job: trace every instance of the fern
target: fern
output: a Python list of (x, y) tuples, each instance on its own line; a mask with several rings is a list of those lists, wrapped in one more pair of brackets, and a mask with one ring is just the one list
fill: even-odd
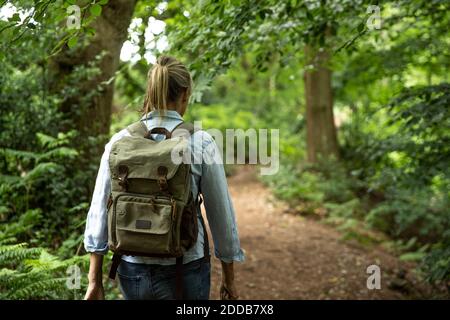
[(61, 160), (72, 159), (76, 158), (79, 154), (77, 151), (71, 148), (65, 147), (60, 147), (46, 152), (42, 154), (37, 157), (37, 161), (40, 163), (47, 161), (57, 160), (57, 159)]
[(8, 185), (14, 184), (18, 184), (22, 182), (23, 181), (21, 177), (20, 176), (8, 175), (0, 174), (0, 183), (3, 184), (10, 184)]
[[(17, 235), (22, 234), (29, 232), (34, 226), (34, 225), (40, 221), (42, 217), (42, 213), (40, 209), (34, 209), (32, 210), (28, 210), (17, 219), (17, 221), (12, 221), (7, 224), (3, 225), (0, 231), (0, 245), (10, 243), (12, 238), (14, 243), (18, 241), (15, 241)], [(10, 239), (7, 242), (6, 239)]]
[(18, 264), (26, 259), (34, 259), (38, 257), (41, 252), (41, 248), (27, 248), (27, 243), (19, 243), (21, 244), (6, 245), (0, 246), (0, 265), (3, 266), (7, 265), (8, 266), (13, 266)]
[(25, 182), (29, 183), (33, 183), (38, 181), (47, 179), (47, 176), (50, 175), (55, 174), (56, 170), (61, 168), (61, 166), (55, 163), (51, 162), (44, 162), (46, 163), (41, 163), (39, 164), (30, 171), (28, 172), (24, 178)]
[(35, 153), (30, 151), (17, 150), (8, 148), (2, 148), (4, 149), (0, 149), (0, 156), (10, 159), (22, 159), (20, 160), (27, 159), (34, 159), (39, 155)]
[[(29, 299), (56, 298), (58, 293), (64, 292), (66, 289), (64, 288), (65, 282), (65, 278), (57, 278), (55, 279), (51, 278), (39, 279), (39, 278), (35, 281), (19, 288), (19, 289), (14, 291), (5, 298), (10, 299)], [(37, 275), (41, 277), (46, 275), (41, 273)]]
[(0, 280), (0, 299), (54, 299), (69, 298), (73, 297), (73, 291), (67, 289), (65, 273), (69, 266), (88, 263), (86, 257), (76, 257), (66, 260), (62, 260), (57, 257), (52, 255), (42, 248), (28, 248), (26, 242), (21, 244), (7, 245), (0, 246)]

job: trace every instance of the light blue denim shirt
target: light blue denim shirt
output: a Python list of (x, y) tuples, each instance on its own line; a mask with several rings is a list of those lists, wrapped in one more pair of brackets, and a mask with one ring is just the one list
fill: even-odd
[[(233, 205), (229, 193), (224, 169), (222, 163), (207, 161), (194, 161), (191, 165), (192, 192), (195, 197), (200, 192), (203, 197), (207, 220), (211, 231), (214, 244), (214, 252), (216, 257), (225, 262), (244, 261), (244, 254), (240, 246)], [(87, 217), (86, 227), (84, 237), (85, 251), (106, 254), (108, 250), (107, 209), (107, 203), (111, 188), (110, 174), (108, 160), (112, 144), (123, 137), (131, 135), (125, 128), (114, 135), (106, 146), (102, 157), (91, 204)], [(219, 151), (213, 138), (206, 131), (198, 130), (190, 137), (190, 148), (195, 159), (215, 159)], [(169, 110), (164, 114), (154, 111), (150, 112), (147, 117), (141, 118), (150, 130), (155, 127), (163, 127), (171, 131), (184, 119), (175, 111)], [(199, 231), (197, 243), (184, 254), (184, 264), (203, 257), (204, 232), (199, 219)], [(123, 256), (122, 259), (128, 262), (135, 263), (157, 264), (166, 265), (175, 264), (175, 258), (156, 258), (129, 256)], [(163, 139), (164, 135), (157, 135), (155, 139)], [(202, 214), (199, 209), (198, 215)]]

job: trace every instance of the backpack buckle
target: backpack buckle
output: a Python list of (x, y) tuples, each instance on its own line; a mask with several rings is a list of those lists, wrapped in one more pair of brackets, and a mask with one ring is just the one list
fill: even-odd
[(120, 165), (118, 169), (119, 173), (118, 177), (119, 181), (119, 184), (125, 192), (128, 188), (128, 181), (127, 179), (129, 171), (128, 167), (124, 165)]
[(159, 166), (157, 170), (158, 178), (158, 184), (160, 188), (161, 191), (166, 191), (168, 188), (167, 177), (168, 171), (167, 167), (163, 166)]

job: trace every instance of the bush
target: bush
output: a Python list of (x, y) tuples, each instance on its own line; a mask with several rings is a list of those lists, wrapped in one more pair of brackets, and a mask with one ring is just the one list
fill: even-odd
[(444, 107), (450, 100), (448, 84), (408, 89), (375, 115), (364, 109), (354, 116), (355, 121), (346, 123), (341, 129), (340, 135), (343, 141), (341, 162), (323, 161), (314, 165), (307, 164), (290, 149), (284, 149), (279, 174), (263, 178), (274, 189), (274, 194), (302, 213), (325, 217), (325, 221), (338, 225), (346, 238), (352, 238), (364, 243), (375, 243), (387, 240), (378, 230), (398, 241), (396, 247), (403, 259), (419, 261), (426, 278), (433, 283), (444, 283), (450, 279), (449, 246), (450, 214), (450, 177), (448, 164), (450, 160), (449, 144), (450, 138), (449, 108)]

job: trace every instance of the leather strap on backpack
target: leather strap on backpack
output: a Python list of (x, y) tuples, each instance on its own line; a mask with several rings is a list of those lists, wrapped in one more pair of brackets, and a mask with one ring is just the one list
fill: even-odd
[(191, 135), (196, 131), (199, 129), (195, 128), (193, 124), (189, 122), (184, 122), (184, 121), (175, 126), (175, 127), (171, 132), (172, 136), (180, 136), (186, 133), (186, 131)]
[(119, 264), (120, 264), (122, 255), (117, 253), (114, 253), (112, 259), (112, 261), (109, 274), (109, 278), (113, 280), (116, 278), (116, 275)]
[[(148, 129), (144, 121), (140, 120), (133, 123), (127, 127), (128, 132), (133, 136), (137, 136), (146, 137), (150, 134), (155, 133), (165, 134), (167, 138), (171, 138), (176, 129), (183, 129), (187, 131), (191, 135), (197, 130), (192, 123), (187, 122), (183, 121), (178, 124), (172, 131), (168, 131), (167, 129), (158, 127), (154, 128), (150, 131)], [(179, 136), (183, 134), (183, 131), (178, 131), (180, 132), (174, 136)]]
[(176, 258), (176, 266), (175, 281), (176, 285), (175, 290), (175, 299), (178, 300), (182, 300), (183, 298), (183, 256)]

